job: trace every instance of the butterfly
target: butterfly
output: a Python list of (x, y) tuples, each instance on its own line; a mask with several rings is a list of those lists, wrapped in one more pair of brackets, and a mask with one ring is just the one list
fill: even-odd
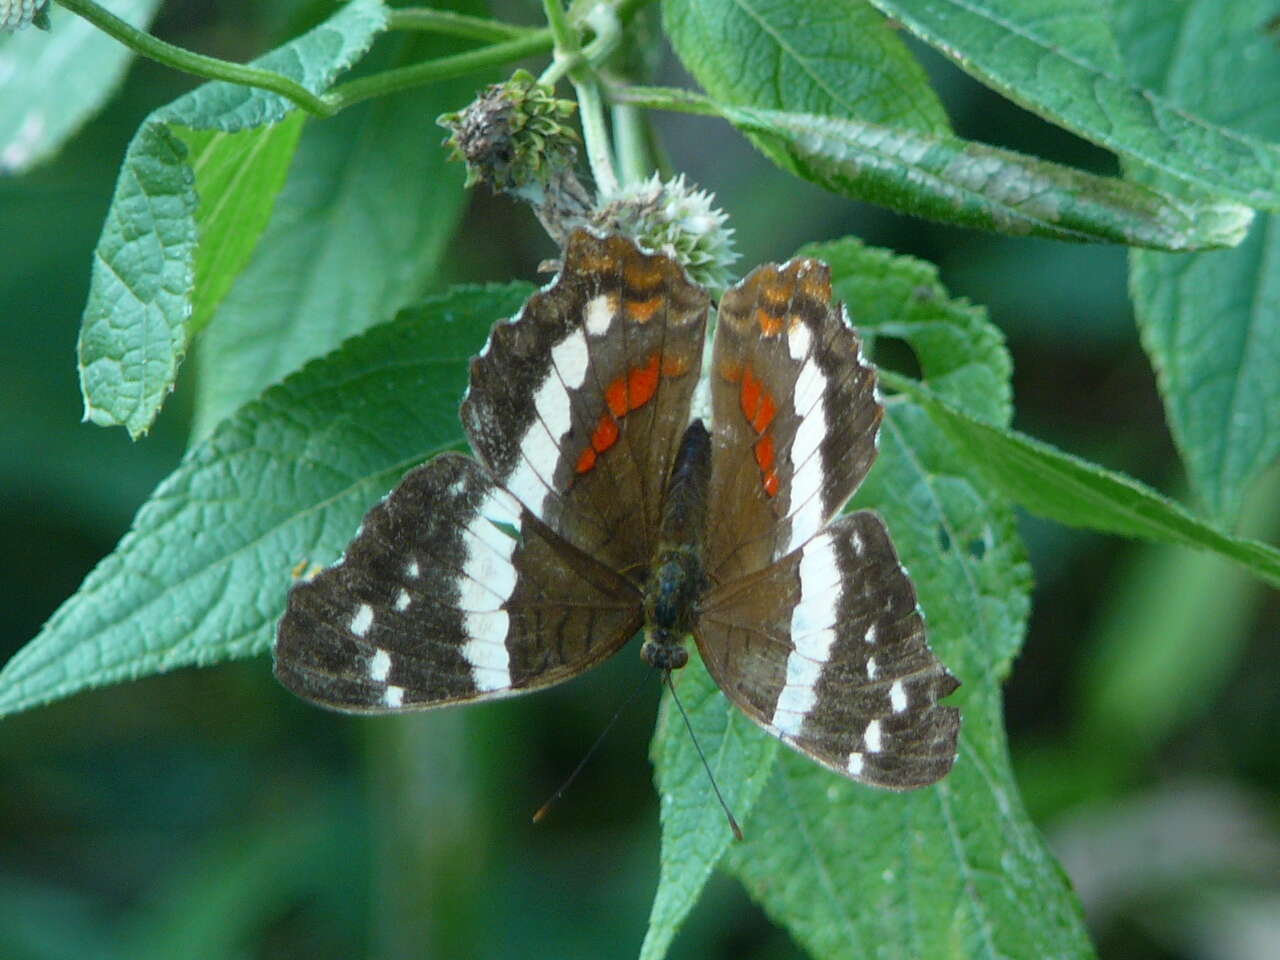
[(391, 713), (508, 697), (568, 680), (611, 656), (643, 630), (641, 658), (660, 671), (684, 667), (689, 635), (723, 694), (757, 724), (792, 748), (847, 778), (896, 790), (924, 786), (945, 776), (955, 760), (960, 712), (938, 702), (960, 685), (929, 648), (912, 584), (878, 514), (840, 512), (873, 464), (883, 412), (875, 377), (841, 305), (833, 303), (829, 267), (813, 258), (760, 266), (721, 296), (710, 354), (704, 363), (710, 297), (671, 256), (643, 251), (627, 237), (577, 230), (568, 238), (560, 273), (512, 319), (498, 322), (472, 366), (460, 416), (475, 457), (445, 452), (412, 471), (369, 513), (339, 563), (292, 587), (275, 648), (275, 675), (291, 691), (324, 707), (359, 713)]

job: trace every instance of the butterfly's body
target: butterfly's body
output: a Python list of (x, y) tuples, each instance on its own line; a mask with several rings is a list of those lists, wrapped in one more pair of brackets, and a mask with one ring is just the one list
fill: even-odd
[(704, 571), (702, 553), (707, 512), (707, 494), (710, 477), (710, 437), (700, 419), (695, 421), (685, 430), (663, 497), (661, 532), (658, 548), (644, 586), (645, 640), (641, 650), (641, 658), (652, 667), (662, 670), (677, 669), (686, 665), (689, 656), (683, 645), (695, 627), (697, 603), (707, 589), (708, 581)]
[(507, 696), (569, 679), (616, 652), (643, 627), (642, 659), (664, 671), (685, 665), (690, 634), (722, 691), (757, 724), (804, 754), (846, 777), (899, 790), (932, 783), (951, 768), (959, 724), (957, 710), (936, 703), (959, 685), (928, 648), (914, 590), (877, 515), (839, 512), (873, 462), (882, 408), (855, 334), (832, 301), (828, 268), (813, 259), (760, 267), (722, 297), (708, 372), (709, 422), (692, 415), (701, 372), (709, 298), (669, 256), (646, 254), (622, 236), (599, 238), (580, 230), (567, 244), (562, 273), (512, 320), (498, 324), (471, 368), (471, 383), (460, 413), (476, 458), (445, 453), (405, 476), (400, 486), (370, 512), (341, 562), (293, 589), (276, 648), (276, 673), (290, 689), (324, 706), (356, 712), (396, 712)]

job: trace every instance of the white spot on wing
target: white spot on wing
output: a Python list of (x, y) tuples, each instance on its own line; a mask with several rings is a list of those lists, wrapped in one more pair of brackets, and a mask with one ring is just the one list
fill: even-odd
[(891, 686), (890, 691), (890, 701), (892, 710), (896, 713), (900, 713), (906, 710), (908, 701), (904, 686), (901, 679), (897, 679)]
[(822, 459), (818, 449), (827, 432), (827, 420), (824, 406), (821, 402), (826, 380), (811, 357), (805, 364), (797, 381), (795, 395), (796, 411), (802, 418), (790, 452), (794, 473), (791, 484), (791, 536), (783, 553), (796, 549), (821, 529), (825, 519), (821, 491), (824, 478)]
[(874, 645), (877, 640), (877, 627), (875, 623), (872, 623), (867, 629), (864, 639), (870, 645)]
[(420, 568), (416, 559), (409, 561), (405, 568), (405, 572), (406, 576), (412, 579), (416, 579), (420, 574)]
[(850, 753), (847, 764), (848, 773), (854, 776), (860, 775), (862, 771), (864, 763), (863, 753), (855, 751)]
[(387, 651), (382, 649), (377, 649), (369, 662), (368, 671), (370, 680), (381, 683), (387, 679), (391, 665), (391, 658)]
[(830, 538), (821, 538), (807, 545), (801, 556), (798, 573), (801, 587), (800, 598), (792, 612), (791, 637), (794, 648), (788, 655), (784, 685), (780, 693), (771, 722), (783, 734), (794, 736), (799, 734), (805, 717), (816, 703), (815, 687), (836, 638), (836, 632), (832, 628), (836, 621), (839, 591), (830, 589), (833, 574), (838, 582), (838, 571), (835, 567), (835, 557)]
[(577, 389), (584, 383), (589, 361), (588, 343), (582, 330), (574, 330), (552, 349), (551, 354), (553, 363), (564, 385), (572, 389)]
[(594, 336), (601, 336), (609, 329), (614, 315), (614, 310), (608, 295), (600, 294), (587, 302), (585, 314), (585, 324), (587, 332)]
[(877, 664), (874, 656), (868, 658), (866, 666), (867, 674), (869, 680), (873, 680), (875, 678), (877, 671)]
[[(462, 578), (459, 583), (459, 609), (464, 613), (464, 627), (469, 638), (461, 647), (462, 656), (472, 666), (472, 679), (479, 691), (483, 692), (510, 687), (509, 658), (505, 643), (509, 627), (509, 616), (503, 607), (514, 591), (517, 576), (511, 559), (517, 543), (482, 515), (473, 520), (463, 533), (462, 544), (466, 551)], [(495, 490), (487, 499), (496, 508), (509, 507)]]
[(350, 631), (358, 637), (364, 637), (373, 623), (374, 618), (374, 614), (370, 605), (362, 603), (350, 620), (349, 627)]
[(568, 390), (579, 388), (585, 380), (589, 359), (586, 338), (582, 330), (575, 330), (551, 349), (551, 361), (555, 370), (549, 371), (537, 389), (533, 398), (534, 416), (529, 427), (518, 442), (522, 457), (504, 481), (510, 492), (539, 516), (543, 516), (546, 497), (553, 492), (552, 472), (560, 457), (560, 443), (572, 424), (572, 407)]
[(401, 589), (398, 594), (397, 598), (394, 605), (397, 611), (404, 611), (410, 606), (411, 600), (409, 593), (405, 590)]
[(402, 706), (404, 689), (401, 687), (393, 685), (388, 685), (383, 694), (383, 705), (390, 708), (398, 708)]
[(876, 719), (869, 722), (863, 736), (863, 740), (867, 751), (873, 753), (877, 753), (881, 751), (882, 745), (880, 720)]
[(812, 335), (805, 323), (796, 323), (788, 332), (788, 347), (791, 358), (798, 361), (807, 357), (812, 341)]

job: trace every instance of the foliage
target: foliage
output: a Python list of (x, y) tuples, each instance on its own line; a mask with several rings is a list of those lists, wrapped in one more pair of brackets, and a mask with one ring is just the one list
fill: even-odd
[[(694, 114), (718, 151), (740, 132), (776, 169), (773, 189), (849, 198), (956, 227), (1004, 234), (1022, 255), (1036, 240), (1129, 246), (1132, 308), (1195, 506), (1013, 428), (1011, 356), (985, 310), (948, 294), (932, 265), (843, 236), (798, 251), (825, 260), (891, 391), (878, 464), (856, 502), (882, 512), (917, 583), (933, 646), (963, 681), (961, 758), (945, 782), (908, 795), (881, 794), (846, 782), (789, 753), (727, 705), (696, 660), (676, 680), (700, 743), (747, 837), (734, 844), (680, 718), (665, 699), (651, 745), (661, 812), (659, 876), (641, 956), (656, 958), (711, 942), (693, 907), (717, 868), (734, 877), (767, 915), (814, 957), (1092, 957), (1080, 903), (1032, 820), (1113, 791), (1146, 762), (1243, 653), (1243, 620), (1218, 644), (1168, 625), (1171, 646), (1202, 667), (1194, 681), (1178, 679), (1178, 660), (1140, 631), (1100, 632), (1105, 673), (1090, 672), (1072, 728), (1096, 746), (1113, 729), (1124, 741), (1109, 760), (1065, 741), (1028, 759), (1011, 758), (1001, 697), (1031, 618), (1031, 575), (1016, 508), (1068, 525), (1204, 554), (1162, 554), (1167, 582), (1201, 582), (1178, 564), (1209, 564), (1247, 607), (1248, 578), (1280, 586), (1280, 550), (1243, 533), (1276, 527), (1276, 510), (1251, 506), (1280, 459), (1280, 273), (1271, 217), (1280, 206), (1279, 107), (1280, 57), (1263, 0), (1171, 1), (663, 0), (660, 11), (640, 1), (544, 6), (545, 28), (487, 20), (478, 4), (443, 12), (354, 0), (334, 12), (282, 3), (278, 31), (289, 38), (248, 67), (194, 55), (139, 33), (157, 5), (127, 0), (99, 5), (78, 0), (53, 9), (51, 34), (28, 30), (0, 39), (0, 62), (12, 65), (0, 111), (0, 167), (17, 174), (63, 151), (89, 167), (73, 136), (108, 100), (127, 62), (109, 37), (210, 82), (135, 114), (93, 258), (77, 356), (85, 419), (147, 441), (99, 462), (96, 478), (188, 430), (186, 451), (141, 506), (126, 535), (0, 672), (0, 716), (177, 668), (248, 658), (260, 676), (295, 568), (335, 560), (364, 512), (410, 467), (463, 440), (453, 409), (491, 322), (516, 312), (530, 284), (454, 282), (468, 245), (462, 177), (433, 122), (529, 55), (557, 52), (543, 77), (577, 93), (585, 157), (602, 196), (645, 182), (664, 156), (655, 122), (661, 110)], [(309, 915), (323, 956), (356, 953), (383, 910), (382, 952), (414, 954), (412, 930), (449, 953), (438, 905), (462, 904), (482, 883), (461, 844), (489, 840), (409, 755), (420, 747), (454, 779), (498, 785), (500, 760), (466, 778), (455, 769), (471, 735), (413, 719), (395, 735), (370, 733), (370, 779), (405, 804), (351, 844), (377, 863), (402, 863), (401, 835), (423, 831), (405, 809), (446, 827), (407, 846), (439, 873), (416, 881), (397, 871), (389, 904), (322, 891), (339, 909)], [(276, 831), (264, 819), (202, 854), (222, 884), (242, 884), (269, 905), (249, 912), (191, 874), (119, 939), (121, 956), (160, 955), (198, 928), (205, 957), (299, 933), (278, 915), (309, 890), (286, 867), (312, 863), (320, 876), (349, 867), (327, 828), (369, 813), (337, 777)], [(1121, 178), (957, 135), (932, 48), (1005, 98), (1119, 157)], [(39, 932), (52, 894), (0, 876), (0, 915), (27, 918), (0, 939), (7, 956), (61, 956)], [(650, 84), (663, 35), (702, 92)], [(94, 942), (109, 922), (78, 900), (61, 949)], [(1112, 589), (1118, 609), (1150, 609), (1162, 588), (1145, 573)], [(18, 444), (44, 444), (40, 416), (11, 409)], [(298, 710), (294, 726), (345, 737), (341, 723)], [(510, 737), (519, 706), (490, 714), (489, 737)], [(583, 947), (585, 955), (634, 953), (641, 935), (624, 927), (625, 946)], [(484, 280), (502, 260), (491, 233), (478, 250)], [(472, 945), (506, 942), (472, 916)], [(4, 184), (3, 203), (42, 174)], [(10, 477), (30, 468), (17, 453), (5, 460)], [(39, 722), (35, 713), (5, 720), (10, 730)], [(554, 936), (548, 920), (523, 935)]]

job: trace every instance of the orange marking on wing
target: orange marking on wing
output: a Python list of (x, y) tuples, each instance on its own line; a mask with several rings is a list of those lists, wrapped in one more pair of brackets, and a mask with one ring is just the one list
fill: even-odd
[(606, 403), (609, 411), (616, 419), (623, 416), (629, 411), (628, 400), (628, 378), (624, 376), (615, 380), (606, 388), (605, 395)]
[(658, 385), (660, 364), (659, 355), (654, 353), (644, 367), (632, 370), (628, 378), (629, 402), (628, 410), (634, 410), (646, 404), (653, 396)]
[(780, 485), (778, 474), (774, 470), (770, 470), (765, 473), (763, 480), (763, 486), (765, 491), (768, 496), (772, 497), (776, 495), (779, 489)]
[(720, 376), (726, 381), (731, 383), (740, 381), (742, 375), (742, 370), (741, 366), (730, 361), (723, 361), (720, 367)]
[(818, 262), (805, 260), (802, 265), (806, 268), (798, 279), (798, 285), (801, 292), (820, 301), (826, 302), (831, 299), (832, 293), (829, 274)]
[(657, 311), (662, 305), (664, 298), (659, 294), (645, 301), (628, 300), (626, 304), (626, 311), (633, 321), (643, 324), (649, 322)]
[(760, 407), (762, 390), (761, 382), (757, 379), (749, 368), (743, 368), (740, 392), (740, 406), (746, 418), (749, 422), (754, 420)]
[(755, 459), (762, 472), (767, 473), (772, 472), (775, 456), (775, 450), (773, 437), (767, 434), (759, 438), (754, 447)]
[(588, 472), (594, 467), (597, 457), (596, 451), (590, 445), (583, 450), (575, 467), (576, 473), (580, 475)]
[(617, 421), (609, 414), (605, 412), (601, 417), (591, 439), (591, 447), (597, 453), (602, 453), (611, 447), (617, 441), (619, 434), (619, 427)]
[(765, 337), (774, 337), (781, 332), (783, 325), (783, 321), (781, 317), (774, 316), (767, 311), (764, 307), (756, 307), (756, 321)]
[(668, 378), (681, 376), (688, 372), (688, 361), (685, 356), (677, 355), (675, 356), (664, 356), (662, 360), (662, 376)]
[(624, 283), (633, 290), (643, 290), (652, 286), (661, 281), (661, 269), (654, 263), (638, 258), (632, 258), (626, 264), (624, 270)]
[(750, 420), (753, 427), (757, 433), (763, 434), (775, 417), (777, 409), (776, 404), (771, 394), (763, 390), (757, 412)]
[(620, 264), (617, 257), (603, 251), (598, 253), (583, 251), (572, 263), (581, 272), (596, 275), (612, 275), (618, 271)]

